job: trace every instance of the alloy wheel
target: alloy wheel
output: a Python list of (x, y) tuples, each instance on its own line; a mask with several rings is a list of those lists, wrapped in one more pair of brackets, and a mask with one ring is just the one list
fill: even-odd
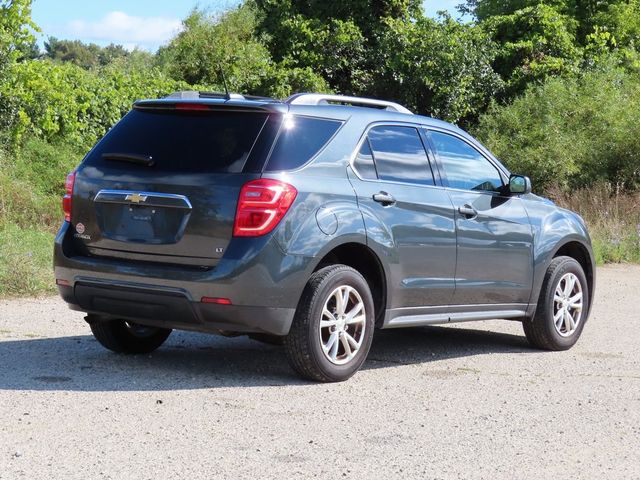
[(333, 290), (325, 302), (321, 316), (319, 327), (320, 339), (322, 350), (326, 358), (331, 362), (338, 365), (344, 365), (353, 359), (359, 350), (365, 337), (366, 319), (365, 305), (361, 296), (355, 288), (347, 285), (342, 285)]
[(582, 286), (578, 277), (573, 273), (570, 272), (563, 275), (560, 279), (557, 285), (554, 293), (553, 310), (553, 319), (556, 332), (563, 337), (569, 337), (576, 331), (581, 321), (583, 309), (583, 295)]

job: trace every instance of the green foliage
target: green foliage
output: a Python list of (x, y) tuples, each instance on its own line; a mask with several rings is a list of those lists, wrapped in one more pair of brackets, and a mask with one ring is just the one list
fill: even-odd
[(198, 9), (194, 10), (183, 22), (183, 30), (158, 54), (166, 65), (171, 76), (192, 84), (196, 83), (214, 85), (219, 89), (222, 84), (220, 70), (223, 69), (230, 88), (235, 91), (250, 91), (260, 84), (261, 75), (270, 62), (270, 57), (266, 48), (253, 38), (254, 18), (250, 9), (242, 7), (230, 11), (219, 17), (210, 15)]
[(0, 79), (2, 79), (5, 69), (17, 60), (24, 58), (33, 47), (34, 43), (34, 38), (33, 33), (37, 28), (31, 19), (31, 0), (0, 0)]
[(598, 0), (468, 0), (463, 10), (474, 15), (478, 20), (480, 26), (488, 31), (499, 47), (499, 54), (492, 65), (507, 83), (506, 98), (511, 98), (523, 92), (527, 86), (554, 76), (569, 77), (579, 75), (583, 69), (601, 68), (601, 64), (608, 65), (613, 59), (621, 66), (630, 71), (640, 72), (640, 58), (637, 48), (640, 38), (640, 0), (613, 0), (605, 2)]
[(50, 37), (44, 45), (46, 58), (63, 62), (69, 62), (87, 69), (99, 66), (104, 66), (118, 59), (122, 59), (127, 58), (130, 54), (123, 46), (119, 45), (111, 44), (106, 47), (101, 47), (92, 43), (86, 44), (78, 40), (60, 40), (54, 37)]
[(52, 232), (58, 228), (61, 216), (60, 200), (63, 193), (66, 174), (73, 170), (82, 158), (84, 152), (68, 144), (52, 144), (38, 138), (31, 138), (16, 152), (0, 151), (0, 224), (13, 224), (25, 228), (38, 228)]
[[(491, 18), (511, 15), (521, 10), (539, 6), (546, 7), (553, 10), (562, 15), (570, 18), (576, 23), (577, 43), (584, 46), (586, 36), (592, 33), (596, 26), (611, 28), (620, 21), (620, 13), (627, 16), (637, 12), (637, 0), (609, 0), (605, 1), (599, 0), (467, 0), (464, 10), (473, 14), (481, 23)], [(637, 24), (637, 20), (631, 21)]]
[(82, 153), (66, 144), (54, 145), (38, 139), (29, 139), (20, 151), (9, 154), (4, 150), (0, 150), (0, 296), (33, 295), (51, 292), (55, 289), (51, 273), (53, 236), (59, 226), (62, 217), (61, 204), (64, 179), (67, 173), (72, 170), (82, 157)]
[(331, 3), (316, 1), (274, 0), (256, 0), (255, 4), (260, 14), (258, 28), (264, 35), (273, 58), (290, 66), (310, 69), (325, 79), (331, 88), (341, 93), (396, 99), (420, 113), (430, 114), (455, 122), (473, 119), (483, 110), (491, 96), (501, 89), (501, 81), (490, 67), (496, 51), (488, 37), (478, 27), (461, 24), (446, 16), (438, 21), (424, 17), (420, 1), (384, 1), (362, 0), (351, 2)]
[(550, 76), (571, 74), (576, 72), (582, 56), (582, 51), (576, 45), (576, 37), (577, 21), (571, 17), (560, 13), (553, 7), (541, 3), (533, 6), (524, 8), (507, 15), (494, 16), (486, 19), (482, 25), (491, 35), (493, 39), (499, 46), (499, 52), (494, 63), (495, 69), (507, 83), (507, 90), (511, 95), (520, 93), (527, 85)]
[(88, 71), (72, 63), (59, 63), (48, 60), (40, 60), (15, 64), (7, 81), (0, 84), (0, 109), (5, 112), (4, 120), (11, 133), (12, 145), (16, 148), (31, 135), (54, 142), (62, 140), (87, 149), (127, 112), (136, 99), (162, 96), (180, 89), (189, 88), (185, 83), (172, 80), (158, 70), (123, 69), (116, 63), (100, 69)]
[[(195, 9), (183, 23), (184, 29), (165, 47), (158, 52), (158, 62), (167, 71), (170, 76), (188, 83), (206, 85), (212, 90), (223, 91), (222, 71), (230, 91), (285, 97), (298, 90), (326, 90), (327, 86), (321, 77), (308, 68), (274, 62), (267, 48), (255, 37), (256, 21), (254, 10), (247, 6), (242, 6), (220, 15), (210, 15), (201, 10)], [(283, 83), (274, 83), (280, 79)]]
[(403, 103), (416, 111), (454, 122), (472, 118), (482, 112), (492, 96), (502, 88), (502, 83), (498, 75), (490, 68), (496, 50), (485, 33), (478, 27), (459, 23), (446, 15), (438, 21), (424, 17), (412, 22), (394, 19), (388, 19), (388, 29), (382, 38), (381, 49), (384, 54), (385, 77), (379, 92), (382, 97), (388, 92)]
[(0, 297), (25, 296), (30, 296), (55, 293), (55, 286), (52, 271), (52, 252), (53, 234), (34, 228), (23, 229), (15, 225), (0, 225), (0, 247), (2, 251), (0, 258)]
[(475, 132), (482, 141), (514, 171), (530, 175), (534, 182), (534, 188), (541, 193), (553, 184), (565, 187), (587, 186), (600, 179), (631, 189), (640, 187), (640, 123), (636, 120), (640, 109), (640, 77), (614, 67), (604, 70), (591, 72), (578, 79), (551, 78), (543, 85), (529, 88), (523, 95), (507, 105), (493, 104), (487, 113), (481, 117)]

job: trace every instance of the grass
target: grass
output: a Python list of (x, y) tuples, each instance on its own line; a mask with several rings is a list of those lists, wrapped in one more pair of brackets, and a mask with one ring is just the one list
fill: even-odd
[(54, 293), (55, 289), (52, 267), (53, 233), (32, 228), (22, 228), (16, 225), (5, 225), (0, 227), (0, 274), (0, 297), (31, 296)]
[(5, 151), (0, 150), (0, 297), (29, 296), (54, 293), (55, 288), (52, 270), (52, 255), (54, 235), (62, 220), (61, 203), (65, 175), (80, 161), (81, 155), (69, 146), (48, 144), (40, 140), (29, 140), (20, 151), (9, 154)]
[[(51, 145), (39, 140), (29, 140), (20, 152), (9, 155), (0, 149), (0, 297), (29, 296), (54, 293), (55, 287), (52, 272), (52, 247), (54, 235), (61, 222), (62, 216), (60, 204), (65, 176), (81, 160), (81, 153), (66, 145)], [(599, 184), (592, 187), (567, 193), (554, 189), (547, 194), (560, 205), (580, 213), (587, 222), (592, 238), (596, 260), (599, 264), (611, 262), (627, 262), (640, 263), (640, 193), (624, 194), (607, 184)]]
[(640, 193), (623, 193), (610, 184), (602, 183), (592, 187), (573, 191), (569, 193), (556, 191), (552, 191), (549, 196), (561, 206), (577, 212), (585, 219), (592, 239), (594, 253), (597, 264), (610, 263), (640, 263)]

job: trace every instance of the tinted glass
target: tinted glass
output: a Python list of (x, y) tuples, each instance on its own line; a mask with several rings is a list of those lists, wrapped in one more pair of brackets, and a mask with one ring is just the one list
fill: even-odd
[(417, 130), (412, 127), (390, 126), (373, 127), (368, 134), (378, 176), (382, 180), (396, 181), (432, 185), (434, 182), (425, 150)]
[(354, 165), (359, 175), (364, 179), (377, 179), (377, 175), (372, 152), (367, 138), (363, 144), (354, 161)]
[(330, 120), (307, 117), (293, 116), (287, 116), (284, 120), (279, 136), (268, 163), (266, 170), (271, 171), (293, 170), (302, 166), (314, 157), (326, 144), (341, 126), (341, 122)]
[[(211, 172), (234, 173), (242, 171), (254, 143), (268, 116), (262, 113), (228, 112), (179, 111), (167, 110), (133, 110), (111, 129), (90, 154), (87, 163), (94, 165), (112, 166), (158, 170), (174, 172)], [(110, 161), (102, 158), (103, 153), (132, 154), (152, 157), (154, 165), (149, 167), (128, 163)]]
[(497, 169), (474, 148), (465, 142), (451, 135), (432, 131), (430, 134), (447, 180), (449, 187), (468, 190), (491, 191), (497, 191), (504, 185)]

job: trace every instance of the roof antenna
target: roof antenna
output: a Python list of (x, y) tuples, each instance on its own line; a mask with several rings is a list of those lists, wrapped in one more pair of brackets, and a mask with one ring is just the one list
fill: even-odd
[(224, 72), (220, 63), (218, 63), (218, 67), (220, 74), (222, 78), (223, 84), (225, 91), (225, 100), (231, 100), (231, 96), (229, 92)]

